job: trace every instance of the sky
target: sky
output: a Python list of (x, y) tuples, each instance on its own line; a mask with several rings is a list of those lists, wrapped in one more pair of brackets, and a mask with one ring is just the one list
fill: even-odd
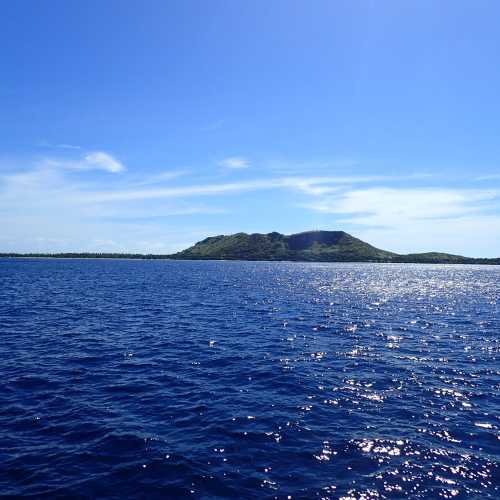
[(4, 0), (0, 7), (0, 252), (59, 252), (63, 251), (171, 253), (209, 236), (239, 232), (279, 232), (287, 234), (308, 230), (343, 230), (380, 248), (402, 253), (440, 251), (471, 256), (500, 257), (500, 29), (500, 3), (495, 0), (405, 0), (252, 0), (84, 0)]

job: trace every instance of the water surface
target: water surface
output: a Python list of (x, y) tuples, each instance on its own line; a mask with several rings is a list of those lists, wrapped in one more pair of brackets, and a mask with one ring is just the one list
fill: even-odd
[(498, 361), (499, 331), (500, 267), (476, 266), (90, 260), (0, 259), (0, 490), (2, 494), (40, 497), (247, 498), (499, 498), (500, 367)]

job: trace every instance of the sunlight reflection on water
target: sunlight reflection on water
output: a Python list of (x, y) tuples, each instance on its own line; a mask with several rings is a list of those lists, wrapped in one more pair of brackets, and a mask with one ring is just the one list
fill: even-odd
[(0, 417), (2, 444), (0, 478), (1, 491), (8, 495), (110, 496), (119, 495), (227, 497), (415, 498), (498, 497), (499, 403), (500, 372), (498, 367), (500, 268), (467, 266), (205, 262), (13, 260), (0, 261), (1, 380)]

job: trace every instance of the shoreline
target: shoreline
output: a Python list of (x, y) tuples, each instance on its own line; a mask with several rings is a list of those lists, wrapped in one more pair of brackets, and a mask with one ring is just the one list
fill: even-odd
[(144, 255), (136, 256), (118, 255), (114, 256), (74, 255), (67, 255), (63, 254), (59, 255), (12, 255), (0, 254), (0, 260), (18, 259), (27, 260), (31, 259), (50, 260), (118, 260), (151, 261), (157, 260), (168, 261), (179, 261), (198, 262), (202, 261), (209, 262), (243, 262), (282, 263), (299, 263), (322, 264), (393, 264), (446, 265), (451, 265), (455, 266), (460, 265), (500, 266), (500, 259), (477, 259), (478, 263), (472, 257), (470, 262), (448, 262), (444, 261), (438, 262), (428, 262), (408, 260), (409, 261), (374, 261), (352, 260), (324, 261), (326, 260), (279, 260), (239, 259), (184, 259), (167, 256), (151, 256)]

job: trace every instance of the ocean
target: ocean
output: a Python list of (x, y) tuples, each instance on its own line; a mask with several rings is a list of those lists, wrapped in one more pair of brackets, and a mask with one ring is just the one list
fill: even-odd
[(321, 498), (328, 499), (431, 498), (499, 498), (500, 424), (500, 267), (392, 264), (350, 264), (49, 259), (0, 259), (0, 495), (39, 498)]

